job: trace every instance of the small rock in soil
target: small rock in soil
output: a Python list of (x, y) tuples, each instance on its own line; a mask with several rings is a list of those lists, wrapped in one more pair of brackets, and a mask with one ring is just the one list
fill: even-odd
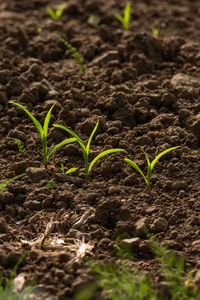
[(42, 168), (38, 168), (30, 167), (26, 169), (27, 173), (27, 174), (29, 177), (33, 182), (37, 182), (44, 178), (47, 178), (47, 173), (46, 169)]

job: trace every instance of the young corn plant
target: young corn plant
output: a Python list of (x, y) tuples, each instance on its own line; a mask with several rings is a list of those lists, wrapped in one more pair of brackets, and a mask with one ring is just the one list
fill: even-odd
[(47, 135), (51, 112), (56, 103), (56, 101), (49, 110), (45, 118), (43, 128), (41, 125), (38, 120), (34, 117), (32, 115), (26, 108), (19, 104), (14, 102), (9, 102), (16, 105), (25, 111), (28, 115), (35, 125), (39, 133), (43, 149), (44, 157), (44, 164), (46, 169), (47, 167), (47, 162), (51, 154), (57, 149), (62, 146), (73, 142), (77, 140), (74, 138), (72, 138), (65, 140), (58, 144), (50, 148), (48, 152), (47, 145)]
[(47, 7), (46, 9), (52, 19), (52, 20), (56, 21), (60, 19), (66, 7), (66, 4), (64, 3), (60, 5), (57, 10), (54, 11), (51, 7)]
[(95, 157), (89, 165), (88, 159), (89, 161), (89, 153), (91, 141), (93, 136), (97, 129), (99, 122), (99, 120), (98, 120), (91, 134), (87, 143), (86, 148), (82, 140), (71, 130), (61, 125), (53, 124), (55, 127), (63, 129), (69, 133), (76, 138), (76, 140), (82, 150), (85, 163), (85, 183), (87, 184), (88, 177), (89, 173), (96, 162), (102, 157), (106, 155), (121, 151), (124, 151), (124, 149), (111, 149), (104, 151)]
[(85, 72), (86, 68), (86, 66), (83, 62), (83, 59), (74, 47), (68, 42), (59, 36), (55, 34), (53, 35), (64, 44), (69, 50), (71, 54), (71, 55), (75, 60), (78, 65), (79, 70), (82, 70), (80, 71)]
[(79, 167), (73, 167), (69, 169), (65, 172), (63, 163), (61, 163), (62, 173), (65, 174), (69, 174), (76, 171), (78, 168)]
[(7, 189), (7, 185), (11, 182), (19, 178), (24, 176), (26, 174), (24, 173), (22, 174), (21, 174), (11, 179), (3, 181), (0, 182), (0, 194), (4, 191), (8, 190)]
[(150, 161), (146, 153), (142, 147), (141, 148), (143, 152), (145, 155), (147, 161), (148, 171), (147, 177), (145, 177), (144, 172), (143, 174), (142, 170), (137, 166), (138, 165), (131, 160), (126, 158), (123, 160), (128, 163), (130, 165), (136, 170), (138, 171), (143, 178), (147, 186), (148, 189), (149, 187), (150, 180), (152, 172), (152, 171), (156, 163), (162, 156), (171, 151), (180, 147), (181, 146), (176, 146), (178, 147), (174, 147), (167, 149), (159, 154), (150, 164)]
[(129, 30), (130, 17), (131, 13), (131, 3), (128, 2), (125, 7), (124, 12), (124, 16), (119, 15), (121, 14), (115, 13), (114, 15), (121, 23), (125, 30)]
[(22, 153), (24, 153), (25, 150), (23, 145), (21, 141), (18, 139), (17, 138), (7, 137), (7, 139), (13, 140), (17, 143), (19, 152)]

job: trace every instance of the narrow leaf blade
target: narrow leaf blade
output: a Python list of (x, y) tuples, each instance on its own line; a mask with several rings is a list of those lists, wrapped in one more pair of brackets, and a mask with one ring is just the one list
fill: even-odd
[(129, 28), (129, 24), (131, 11), (131, 4), (129, 3), (127, 3), (125, 7), (124, 14), (124, 25), (126, 30), (130, 29)]
[(148, 182), (141, 169), (131, 160), (125, 158), (124, 161), (126, 162), (136, 170), (140, 173), (144, 180), (148, 187), (149, 182), (148, 184)]
[(97, 129), (99, 122), (99, 120), (98, 120), (90, 136), (87, 144), (86, 149), (87, 154), (89, 154), (89, 151), (92, 138)]
[(43, 130), (41, 125), (38, 120), (34, 117), (32, 115), (26, 108), (19, 104), (15, 102), (11, 102), (13, 101), (9, 102), (16, 105), (25, 111), (28, 115), (35, 125), (40, 135), (40, 136), (42, 140), (43, 134)]
[(47, 7), (46, 9), (49, 14), (54, 21), (58, 18), (56, 16), (55, 13), (51, 7)]
[(151, 163), (151, 169), (153, 169), (153, 168), (156, 163), (162, 156), (171, 151), (180, 147), (181, 146), (177, 146), (175, 147), (174, 147), (167, 149), (159, 154)]
[(50, 148), (49, 152), (48, 150), (47, 159), (48, 159), (52, 153), (54, 151), (60, 147), (69, 143), (75, 142), (76, 140), (76, 138), (70, 138), (68, 139), (67, 139), (56, 145)]
[(124, 18), (120, 15), (117, 13), (115, 13), (114, 16), (120, 21), (123, 26), (124, 26)]
[(45, 136), (47, 136), (48, 127), (50, 119), (51, 113), (52, 110), (56, 103), (56, 101), (49, 110), (45, 118), (45, 119), (43, 127), (43, 131)]
[(76, 139), (80, 146), (84, 154), (84, 152), (86, 152), (85, 146), (84, 145), (82, 141), (78, 136), (79, 135), (74, 134), (76, 133), (71, 130), (61, 125), (53, 124), (54, 127), (60, 128), (66, 131), (76, 138)]
[(143, 148), (142, 146), (141, 148), (142, 150), (145, 155), (147, 161), (148, 171), (147, 182), (149, 183), (152, 171), (152, 169), (150, 161), (146, 153)]
[(79, 167), (73, 167), (69, 169), (65, 172), (65, 174), (69, 174), (76, 171), (78, 168)]
[(95, 163), (102, 157), (109, 154), (115, 153), (121, 151), (126, 151), (123, 149), (112, 149), (104, 151), (94, 158), (92, 162), (90, 164), (88, 172), (89, 173)]

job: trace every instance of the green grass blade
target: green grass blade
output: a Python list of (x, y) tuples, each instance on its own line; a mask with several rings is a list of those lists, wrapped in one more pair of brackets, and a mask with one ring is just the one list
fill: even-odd
[(116, 13), (113, 15), (120, 21), (123, 26), (124, 26), (124, 19), (120, 14)]
[(56, 15), (57, 19), (61, 19), (60, 18), (62, 15), (66, 7), (66, 5), (64, 2), (63, 5), (62, 3), (56, 11)]
[(130, 160), (125, 158), (124, 161), (126, 162), (140, 173), (144, 180), (148, 187), (149, 184), (146, 178), (141, 170), (134, 162)]
[(123, 149), (112, 149), (104, 151), (94, 158), (92, 162), (91, 162), (89, 167), (88, 172), (89, 173), (93, 166), (97, 161), (98, 160), (102, 157), (106, 155), (121, 151), (126, 151)]
[(78, 167), (74, 167), (69, 169), (64, 173), (67, 174), (74, 172), (78, 169)]
[(60, 147), (69, 143), (75, 142), (76, 140), (76, 138), (70, 138), (68, 139), (67, 139), (56, 145), (50, 148), (49, 152), (48, 150), (47, 159), (48, 159), (52, 153), (54, 151)]
[(56, 14), (55, 13), (51, 7), (47, 7), (46, 9), (50, 16), (53, 20), (57, 20)]
[(127, 30), (129, 30), (129, 25), (131, 10), (131, 4), (129, 3), (127, 3), (125, 7), (124, 14), (124, 28)]
[(41, 125), (37, 119), (33, 117), (29, 111), (21, 105), (17, 103), (11, 101), (10, 103), (17, 105), (19, 107), (25, 111), (28, 115), (35, 125), (40, 135), (40, 136), (42, 140), (43, 134), (43, 130)]
[(151, 169), (153, 169), (153, 168), (156, 163), (162, 156), (171, 151), (180, 147), (181, 146), (176, 146), (178, 147), (174, 147), (167, 149), (159, 154), (151, 163)]
[(90, 144), (93, 136), (97, 129), (99, 122), (99, 120), (98, 120), (90, 136), (86, 147), (86, 151), (89, 156), (89, 154)]
[(142, 146), (141, 149), (145, 155), (147, 161), (148, 171), (147, 181), (149, 185), (149, 183), (152, 171), (152, 169), (150, 161), (146, 153), (143, 148)]
[(46, 137), (47, 135), (48, 127), (50, 119), (51, 113), (52, 110), (56, 103), (56, 101), (49, 110), (45, 118), (44, 124), (43, 127), (43, 132)]

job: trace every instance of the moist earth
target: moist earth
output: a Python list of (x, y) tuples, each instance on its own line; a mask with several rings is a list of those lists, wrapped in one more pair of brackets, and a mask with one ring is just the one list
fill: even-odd
[[(91, 283), (94, 279), (83, 257), (96, 262), (112, 261), (117, 262), (120, 242), (125, 239), (124, 243), (131, 244), (135, 264), (141, 270), (149, 272), (158, 286), (160, 281), (149, 238), (143, 231), (144, 226), (161, 245), (174, 250), (185, 259), (185, 267), (192, 269), (195, 276), (200, 267), (200, 191), (199, 187), (200, 95), (200, 18), (199, 1), (181, 0), (139, 0), (133, 1), (129, 31), (125, 31), (120, 23), (112, 14), (117, 13), (123, 15), (125, 3), (114, 0), (80, 0), (68, 1), (63, 14), (59, 20), (53, 22), (46, 10), (47, 5), (55, 9), (62, 3), (54, 0), (8, 0), (1, 0), (0, 13), (0, 180), (7, 180), (25, 172), (24, 176), (10, 183), (0, 197), (0, 269), (4, 279), (8, 277), (25, 249), (27, 254), (17, 272), (23, 275), (27, 282), (36, 280), (35, 299), (61, 299), (72, 298), (78, 289)], [(52, 146), (71, 136), (66, 132), (51, 125), (58, 124), (63, 125), (77, 133), (86, 144), (98, 119), (99, 125), (91, 143), (90, 161), (102, 151), (119, 147), (126, 151), (102, 157), (94, 166), (85, 184), (83, 155), (77, 142), (59, 148), (49, 159), (47, 169), (44, 168), (42, 146), (37, 130), (26, 113), (8, 101), (17, 102), (26, 107), (42, 125), (49, 109), (56, 102), (51, 115), (48, 137), (48, 147)], [(150, 188), (146, 190), (146, 185), (139, 173), (124, 162), (124, 157), (133, 160), (147, 174), (146, 160), (140, 146), (147, 152), (150, 162), (161, 152), (170, 147), (181, 146), (162, 157), (155, 166), (151, 178)], [(86, 71), (82, 73), (66, 46), (53, 35), (58, 35), (70, 43), (84, 59)], [(7, 139), (7, 137), (19, 139), (26, 150), (20, 154), (16, 141)], [(77, 171), (68, 175), (62, 173), (61, 162), (66, 172), (70, 167), (79, 167)], [(87, 243), (85, 253), (80, 253), (80, 243)], [(152, 26), (160, 31), (158, 36), (153, 35)], [(97, 23), (91, 21), (91, 15), (98, 16)]]

